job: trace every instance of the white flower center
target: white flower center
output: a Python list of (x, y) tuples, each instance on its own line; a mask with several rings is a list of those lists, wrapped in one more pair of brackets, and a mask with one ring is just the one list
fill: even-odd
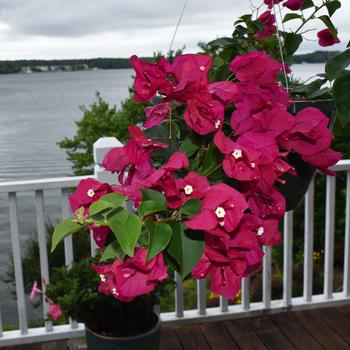
[(104, 274), (100, 274), (99, 276), (101, 281), (104, 282), (106, 282), (106, 276)]
[(124, 273), (123, 276), (125, 278), (129, 278), (130, 276), (130, 274), (128, 273)]
[(89, 189), (87, 192), (87, 194), (90, 198), (94, 197), (95, 193), (93, 189)]
[(201, 71), (205, 71), (205, 66), (201, 65), (203, 66), (199, 66), (201, 67), (199, 68)]
[(187, 185), (184, 187), (184, 191), (186, 195), (191, 195), (193, 192), (193, 187), (191, 185)]
[(232, 152), (232, 156), (236, 159), (238, 159), (242, 157), (242, 151), (239, 149), (235, 149), (233, 153)]
[(221, 123), (220, 119), (219, 121), (218, 119), (215, 123), (215, 128), (218, 129), (220, 127)]
[(226, 213), (224, 209), (225, 208), (219, 207), (217, 207), (215, 211), (216, 216), (219, 218), (224, 218)]
[(253, 162), (251, 163), (250, 164), (251, 168), (255, 168), (256, 166), (257, 165)]
[(118, 296), (119, 294), (117, 290), (115, 289), (117, 288), (112, 288), (112, 294)]
[(262, 236), (264, 232), (264, 228), (263, 227), (259, 227), (257, 231), (257, 235), (260, 236)]

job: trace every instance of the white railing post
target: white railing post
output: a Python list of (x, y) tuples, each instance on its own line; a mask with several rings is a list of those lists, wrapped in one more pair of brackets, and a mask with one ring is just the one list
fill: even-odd
[(326, 183), (326, 209), (325, 232), (325, 244), (324, 267), (324, 295), (325, 299), (331, 299), (333, 296), (333, 280), (334, 258), (334, 248), (335, 214), (336, 178), (332, 176), (327, 176)]
[[(117, 147), (122, 147), (123, 145), (117, 138), (113, 137), (102, 137), (95, 142), (93, 146), (93, 155), (95, 164), (94, 169), (94, 174), (97, 180), (104, 183), (115, 184), (117, 183), (117, 176), (108, 171), (103, 168), (102, 163), (105, 156), (110, 149)], [(95, 255), (97, 247), (94, 240), (92, 236), (92, 232), (90, 233), (91, 251), (91, 255)]]
[(263, 267), (262, 282), (263, 286), (262, 293), (262, 299), (264, 309), (270, 309), (271, 305), (271, 291), (272, 287), (271, 282), (272, 275), (271, 274), (271, 247), (269, 246), (265, 246), (264, 245), (263, 250), (265, 254), (263, 258)]
[(344, 271), (343, 292), (345, 297), (349, 297), (350, 295), (350, 171), (347, 171), (346, 193), (345, 226), (345, 232), (344, 255)]
[(283, 298), (285, 306), (290, 306), (292, 297), (292, 284), (293, 262), (293, 211), (290, 211), (285, 214), (284, 219), (284, 224), (283, 255)]
[(20, 245), (20, 240), (18, 222), (17, 201), (17, 197), (15, 192), (9, 192), (9, 207), (10, 223), (10, 227), (14, 265), (16, 292), (19, 323), (21, 335), (26, 335), (28, 332), (28, 326), (24, 286), (22, 264), (21, 252)]
[(122, 147), (123, 145), (117, 138), (113, 137), (102, 137), (95, 142), (93, 148), (93, 153), (95, 165), (94, 170), (95, 175), (97, 180), (101, 182), (105, 182), (111, 184), (116, 184), (117, 180), (117, 176), (108, 171), (103, 168), (102, 163), (105, 156), (110, 149), (117, 147)]
[(305, 302), (311, 302), (312, 298), (313, 286), (313, 256), (314, 234), (314, 200), (315, 182), (314, 177), (309, 186), (308, 192), (306, 193), (305, 200), (304, 227), (304, 264), (303, 287), (303, 294)]

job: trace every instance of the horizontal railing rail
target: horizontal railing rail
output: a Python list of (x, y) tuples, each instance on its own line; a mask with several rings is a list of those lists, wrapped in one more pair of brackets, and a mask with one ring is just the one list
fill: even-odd
[[(324, 249), (324, 275), (323, 294), (313, 295), (314, 212), (315, 208), (315, 179), (312, 180), (304, 201), (304, 237), (303, 296), (294, 298), (292, 294), (293, 272), (293, 211), (287, 212), (284, 219), (283, 232), (283, 298), (276, 300), (272, 298), (272, 252), (271, 247), (263, 247), (265, 253), (262, 269), (262, 298), (258, 302), (250, 300), (250, 278), (243, 278), (240, 304), (230, 305), (227, 299), (220, 297), (219, 307), (207, 307), (207, 285), (206, 280), (196, 281), (197, 297), (197, 308), (193, 310), (185, 310), (186, 296), (184, 292), (184, 286), (179, 276), (175, 273), (176, 288), (174, 293), (175, 303), (173, 312), (161, 313), (162, 322), (170, 324), (203, 322), (241, 317), (246, 317), (269, 312), (280, 312), (286, 310), (328, 306), (350, 302), (350, 160), (342, 160), (331, 169), (337, 172), (347, 172), (344, 242), (343, 290), (335, 293), (333, 284), (334, 276), (334, 247), (335, 225), (336, 177), (326, 176), (325, 240)], [(35, 328), (28, 328), (28, 323), (26, 307), (26, 296), (24, 290), (20, 238), (20, 229), (18, 224), (17, 193), (31, 190), (35, 195), (34, 199), (36, 214), (36, 222), (38, 235), (41, 276), (49, 281), (49, 271), (45, 229), (44, 200), (44, 191), (54, 189), (61, 191), (62, 207), (62, 218), (71, 215), (68, 201), (69, 189), (76, 186), (84, 177), (68, 177), (62, 178), (11, 182), (0, 183), (0, 193), (8, 193), (10, 228), (12, 248), (14, 263), (19, 329), (15, 331), (3, 331), (3, 323), (1, 319), (1, 300), (0, 304), (0, 347), (4, 346), (84, 336), (84, 324), (78, 324), (73, 320), (70, 325), (54, 326), (49, 322), (45, 322), (45, 327)], [(103, 157), (110, 148), (122, 145), (116, 138), (102, 138), (95, 143), (94, 148), (95, 170), (92, 176), (101, 181), (112, 183), (116, 178), (101, 167)], [(68, 236), (65, 240), (65, 263), (69, 266), (73, 260), (72, 238)], [(47, 306), (43, 299), (43, 308), (44, 318), (47, 311)], [(90, 253), (94, 253), (96, 247), (92, 242)]]

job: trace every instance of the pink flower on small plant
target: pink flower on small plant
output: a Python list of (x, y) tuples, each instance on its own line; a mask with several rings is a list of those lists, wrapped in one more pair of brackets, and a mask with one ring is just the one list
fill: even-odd
[(56, 304), (50, 304), (52, 305), (48, 305), (48, 309), (50, 316), (51, 314), (52, 319), (56, 321), (63, 315), (63, 311), (61, 310), (60, 305)]
[(138, 296), (149, 293), (154, 289), (159, 281), (162, 281), (168, 278), (167, 268), (164, 262), (163, 255), (159, 254), (146, 263), (146, 259), (149, 250), (144, 248), (136, 248), (133, 257), (128, 257), (122, 262), (117, 259), (112, 265), (92, 265), (93, 269), (100, 275), (100, 282), (99, 291), (104, 294), (111, 295), (117, 299), (124, 302), (129, 302)]
[(38, 282), (36, 281), (34, 281), (30, 295), (30, 300), (36, 299), (35, 298), (36, 296), (42, 293), (42, 290), (38, 288)]

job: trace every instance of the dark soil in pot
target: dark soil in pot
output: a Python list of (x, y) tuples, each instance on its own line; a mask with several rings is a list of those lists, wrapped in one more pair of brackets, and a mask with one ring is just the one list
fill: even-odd
[(109, 296), (101, 296), (92, 307), (85, 317), (85, 325), (93, 332), (108, 337), (130, 337), (145, 333), (153, 329), (158, 324), (158, 317), (153, 311), (153, 305), (147, 297), (140, 297), (128, 303), (119, 301)]
[(161, 326), (159, 317), (155, 313), (154, 315), (156, 322), (154, 326), (147, 332), (136, 335), (131, 336), (119, 337), (114, 337), (102, 335), (92, 331), (88, 328), (86, 328), (86, 339), (88, 350), (158, 350), (160, 342), (160, 334)]

